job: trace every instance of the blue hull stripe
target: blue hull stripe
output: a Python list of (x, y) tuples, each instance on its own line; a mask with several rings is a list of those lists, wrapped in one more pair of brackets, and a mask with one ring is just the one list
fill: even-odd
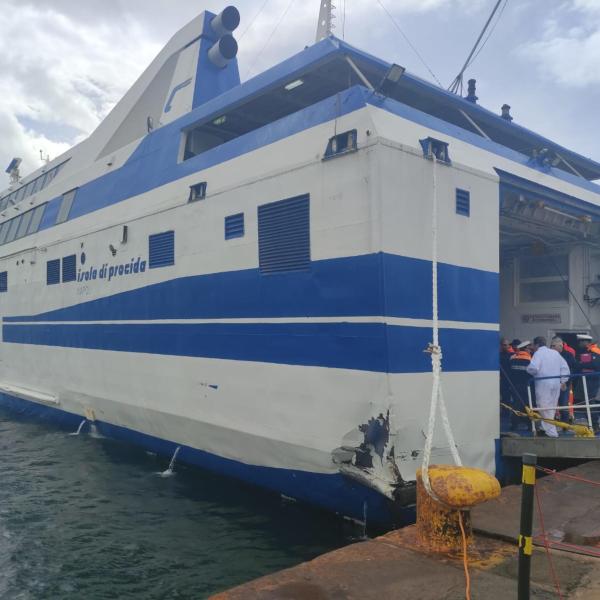
[[(177, 458), (182, 462), (203, 468), (265, 488), (331, 511), (362, 520), (363, 516), (363, 504), (367, 502), (367, 516), (369, 521), (385, 526), (391, 525), (393, 519), (390, 509), (390, 503), (385, 497), (338, 474), (322, 474), (300, 471), (247, 465), (236, 461), (220, 457), (188, 446), (182, 446)], [(6, 395), (0, 393), (0, 406), (29, 417), (39, 418), (56, 422), (65, 427), (76, 429), (82, 418), (81, 416)], [(97, 430), (107, 437), (118, 439), (140, 446), (166, 457), (171, 456), (178, 444), (123, 427), (102, 422), (96, 421)], [(415, 518), (412, 509), (406, 509), (403, 516), (405, 525)], [(398, 521), (396, 516), (396, 524), (403, 524)]]
[[(3, 324), (3, 336), (4, 342), (62, 347), (235, 360), (399, 373), (428, 372), (432, 369), (429, 356), (423, 352), (431, 338), (431, 328), (391, 326), (379, 323), (298, 323), (210, 324), (171, 324)], [(441, 331), (440, 338), (444, 351), (444, 370), (449, 371), (486, 371), (497, 370), (497, 331), (446, 329)]]
[[(4, 322), (136, 320), (179, 319), (375, 316), (431, 319), (431, 261), (383, 253), (368, 255), (313, 261), (309, 271), (268, 275), (261, 275), (258, 269), (253, 269), (179, 278), (33, 316), (4, 317)], [(439, 268), (440, 318), (444, 320), (489, 323), (499, 323), (499, 279), (496, 273), (441, 263)], [(99, 281), (94, 285), (105, 285)]]

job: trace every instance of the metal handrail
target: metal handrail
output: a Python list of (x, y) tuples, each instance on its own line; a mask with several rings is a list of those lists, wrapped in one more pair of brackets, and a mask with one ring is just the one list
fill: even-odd
[[(566, 379), (568, 381), (581, 376), (585, 401), (583, 406), (580, 404), (577, 405), (581, 408), (585, 407), (587, 415), (588, 426), (593, 430), (593, 425), (591, 412), (591, 408), (600, 407), (600, 405), (590, 405), (587, 381), (587, 377), (600, 377), (600, 372), (592, 372), (590, 373), (580, 373), (570, 374), (569, 376), (563, 375), (536, 377), (532, 377), (527, 386), (528, 402), (531, 410), (535, 410), (533, 406), (531, 387), (536, 381), (555, 379)], [(565, 407), (562, 407), (545, 407), (541, 410), (565, 410)], [(533, 420), (531, 423), (533, 433), (535, 433), (535, 424)]]

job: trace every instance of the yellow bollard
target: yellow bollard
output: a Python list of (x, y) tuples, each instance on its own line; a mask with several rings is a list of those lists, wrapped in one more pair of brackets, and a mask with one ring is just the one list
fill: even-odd
[(469, 509), (478, 504), (500, 496), (500, 486), (495, 477), (479, 469), (446, 465), (430, 465), (429, 470), (429, 477), (432, 490), (440, 501), (439, 503), (429, 495), (424, 487), (420, 468), (417, 472), (417, 535), (422, 545), (434, 552), (455, 554), (462, 552), (462, 539), (460, 525), (460, 513), (461, 513), (468, 546), (472, 541), (472, 532)]

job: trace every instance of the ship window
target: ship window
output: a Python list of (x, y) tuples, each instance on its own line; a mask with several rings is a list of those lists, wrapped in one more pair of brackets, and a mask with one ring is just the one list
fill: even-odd
[(29, 196), (33, 193), (33, 189), (35, 184), (35, 180), (30, 182), (26, 185), (25, 192), (23, 198), (25, 198)]
[(5, 272), (0, 272), (0, 292), (7, 292), (7, 271), (3, 271)]
[(190, 186), (190, 190), (188, 202), (192, 202), (198, 200), (204, 199), (206, 196), (207, 186), (207, 182), (202, 182), (197, 184)]
[(562, 255), (523, 256), (519, 260), (519, 303), (548, 302), (567, 302), (569, 298), (569, 259), (568, 254)]
[(15, 195), (14, 202), (15, 204), (21, 200), (22, 199), (23, 199), (25, 191), (25, 185), (18, 190), (17, 191)]
[(33, 209), (23, 214), (16, 235), (16, 239), (20, 238), (27, 234), (27, 232), (33, 213)]
[[(259, 94), (246, 98), (244, 102), (230, 106), (225, 111), (213, 114), (205, 120), (199, 122), (183, 132), (184, 139), (182, 160), (187, 160), (250, 133), (274, 124), (282, 119), (327, 99), (335, 99), (335, 95), (356, 84), (361, 84), (360, 80), (344, 58), (325, 62), (313, 71), (300, 74), (294, 80), (265, 89)], [(260, 145), (265, 139), (252, 141)]]
[(261, 273), (265, 274), (282, 272), (307, 270), (310, 266), (309, 194), (263, 205), (258, 207), (259, 266)]
[(73, 255), (69, 255), (62, 258), (62, 281), (67, 282), (76, 281), (76, 256), (74, 253)]
[(325, 159), (355, 151), (357, 150), (357, 130), (355, 129), (333, 136), (329, 139), (324, 156)]
[(46, 206), (46, 202), (36, 207), (32, 212), (32, 217), (28, 228), (27, 233), (28, 234), (34, 233), (38, 231)]
[(67, 192), (63, 194), (61, 203), (55, 223), (58, 224), (62, 223), (68, 220), (69, 214), (75, 197), (77, 192), (77, 188)]
[(46, 173), (46, 175), (43, 186), (44, 187), (48, 186), (50, 184), (57, 174), (60, 167), (61, 166), (57, 166)]
[(55, 259), (47, 261), (47, 285), (51, 285), (60, 283), (60, 259)]
[(468, 217), (470, 217), (470, 192), (465, 190), (460, 189), (456, 188), (456, 214)]
[(7, 233), (10, 226), (10, 221), (5, 221), (0, 227), (0, 245), (3, 244), (6, 238)]
[(225, 240), (241, 237), (245, 236), (244, 235), (244, 213), (239, 213), (232, 215), (225, 217), (224, 225), (225, 229)]
[(435, 157), (439, 162), (450, 164), (450, 159), (448, 149), (448, 143), (431, 137), (430, 137), (419, 140), (421, 145), (425, 158), (431, 158)]
[(10, 224), (5, 241), (5, 243), (12, 242), (15, 238), (22, 216), (21, 214), (17, 217), (11, 219)]
[(155, 234), (149, 236), (149, 268), (156, 268), (174, 265), (174, 231), (168, 231)]
[(40, 175), (42, 176), (37, 177), (35, 181), (34, 180), (34, 185), (32, 189), (32, 194), (34, 194), (41, 190), (44, 178), (44, 175)]

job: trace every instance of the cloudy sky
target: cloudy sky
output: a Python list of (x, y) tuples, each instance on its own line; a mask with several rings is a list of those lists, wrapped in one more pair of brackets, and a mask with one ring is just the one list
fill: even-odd
[[(13, 156), (24, 157), (22, 175), (40, 166), (40, 151), (54, 157), (89, 134), (136, 79), (174, 32), (204, 9), (219, 12), (226, 1), (200, 0), (0, 0), (2, 11), (0, 29), (0, 189), (9, 183), (3, 171)], [(509, 0), (490, 39), (466, 75), (477, 78), (480, 103), (494, 111), (507, 101), (517, 122), (539, 132), (587, 156), (600, 160), (600, 0)], [(336, 34), (352, 44), (400, 65), (431, 81), (432, 76), (400, 34), (380, 4), (388, 9), (440, 82), (447, 87), (457, 73), (491, 9), (495, 0), (337, 0)], [(237, 0), (242, 19), (236, 34), (240, 47), (238, 57), (243, 80), (313, 43), (320, 0)]]

